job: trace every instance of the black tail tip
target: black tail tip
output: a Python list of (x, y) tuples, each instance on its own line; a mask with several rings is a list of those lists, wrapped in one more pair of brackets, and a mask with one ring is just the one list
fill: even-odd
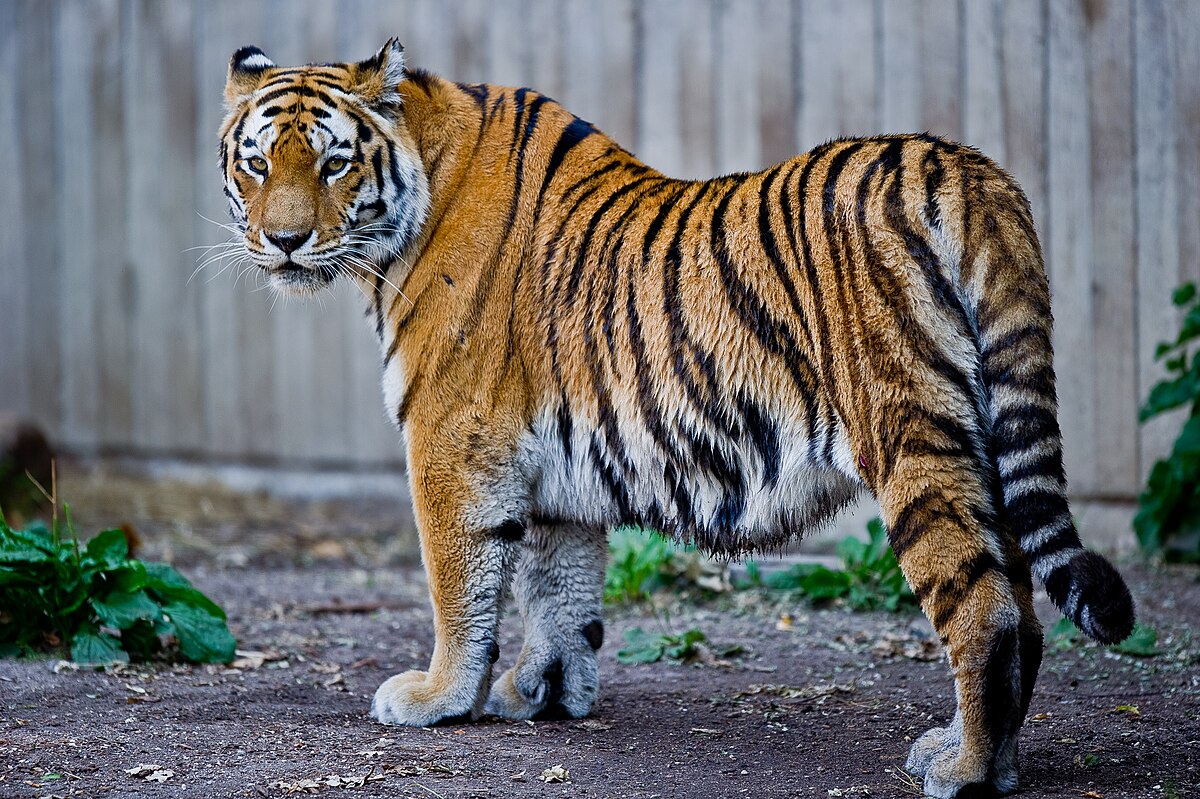
[(1076, 606), (1073, 620), (1082, 631), (1094, 639), (1105, 644), (1116, 644), (1128, 637), (1133, 630), (1135, 618), (1134, 604), (1130, 593), (1123, 579), (1112, 564), (1102, 556), (1090, 551), (1084, 551), (1072, 559), (1068, 567), (1072, 592), (1078, 592), (1079, 599)]

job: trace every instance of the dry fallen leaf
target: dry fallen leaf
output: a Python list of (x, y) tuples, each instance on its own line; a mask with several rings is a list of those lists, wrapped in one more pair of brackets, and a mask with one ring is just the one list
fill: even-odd
[(510, 775), (510, 780), (514, 782), (526, 782), (526, 772), (524, 770)]
[(613, 725), (607, 722), (596, 719), (586, 719), (573, 726), (576, 728), (592, 731), (604, 731), (612, 729)]
[(166, 769), (157, 764), (139, 764), (133, 768), (125, 769), (125, 773), (131, 776), (144, 779), (146, 781), (164, 783), (169, 779), (175, 775), (174, 770)]
[(229, 664), (232, 668), (241, 669), (255, 669), (260, 668), (267, 663), (283, 660), (285, 656), (280, 652), (273, 650), (260, 651), (250, 650), (235, 650), (236, 659)]
[(565, 783), (569, 781), (569, 771), (561, 765), (546, 769), (541, 773), (540, 778), (544, 783)]

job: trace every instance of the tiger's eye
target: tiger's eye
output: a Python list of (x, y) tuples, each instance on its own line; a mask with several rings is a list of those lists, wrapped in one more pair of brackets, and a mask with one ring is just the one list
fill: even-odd
[(347, 159), (339, 157), (333, 157), (326, 161), (322, 169), (323, 174), (328, 177), (338, 173), (348, 164)]
[(247, 164), (251, 171), (255, 172), (261, 175), (265, 175), (268, 168), (268, 164), (264, 158), (256, 156), (247, 159)]

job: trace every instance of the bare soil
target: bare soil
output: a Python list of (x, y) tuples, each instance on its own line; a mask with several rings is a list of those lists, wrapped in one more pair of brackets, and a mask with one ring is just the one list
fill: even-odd
[[(433, 642), (424, 577), (409, 556), (384, 544), (382, 514), (342, 519), (343, 538), (325, 539), (324, 511), (294, 507), (291, 523), (249, 509), (239, 538), (236, 517), (189, 525), (184, 548), (168, 525), (139, 519), (148, 557), (175, 553), (198, 585), (226, 607), (241, 650), (255, 653), (232, 667), (153, 664), (108, 671), (77, 670), (52, 660), (0, 661), (0, 797), (272, 797), (285, 795), (435, 797), (742, 797), (913, 796), (921, 790), (901, 769), (911, 740), (953, 712), (952, 680), (920, 616), (853, 613), (744, 592), (700, 604), (676, 598), (657, 610), (609, 610), (607, 642), (601, 651), (602, 698), (589, 720), (519, 723), (488, 719), (476, 724), (420, 729), (382, 727), (366, 716), (375, 687), (391, 673), (425, 666)], [(1021, 776), (1023, 797), (1199, 797), (1200, 786), (1200, 571), (1124, 565), (1144, 621), (1157, 627), (1162, 654), (1152, 659), (1118, 655), (1093, 645), (1049, 648), (1022, 739)], [(635, 626), (678, 631), (698, 626), (715, 645), (742, 645), (744, 654), (694, 665), (620, 665), (616, 658), (623, 632)], [(509, 617), (503, 629), (501, 667), (511, 664), (520, 648), (519, 622)], [(1043, 598), (1039, 611), (1049, 628), (1057, 618)], [(565, 782), (546, 782), (558, 765), (566, 772)], [(153, 764), (137, 776), (126, 771)]]

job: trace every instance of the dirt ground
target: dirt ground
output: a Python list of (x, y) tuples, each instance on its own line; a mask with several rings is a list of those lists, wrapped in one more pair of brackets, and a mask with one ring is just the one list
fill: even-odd
[[(225, 606), (245, 656), (233, 667), (152, 665), (107, 672), (79, 670), (51, 661), (0, 661), (0, 797), (272, 797), (285, 795), (440, 797), (831, 797), (921, 795), (902, 767), (911, 740), (953, 711), (952, 683), (921, 616), (857, 613), (743, 592), (705, 604), (675, 601), (659, 611), (610, 609), (601, 661), (602, 698), (590, 719), (513, 724), (496, 720), (430, 729), (388, 728), (366, 716), (375, 687), (393, 672), (426, 666), (433, 640), (424, 580), (408, 548), (387, 544), (384, 508), (353, 517), (340, 506), (342, 539), (323, 538), (329, 509), (291, 506), (281, 517), (248, 509), (240, 529), (236, 517), (189, 521), (185, 535), (161, 520), (138, 518), (147, 557), (173, 556), (200, 587)], [(1156, 626), (1163, 654), (1149, 659), (1118, 655), (1092, 645), (1049, 648), (1021, 743), (1021, 797), (1200, 797), (1200, 572), (1125, 565), (1143, 621)], [(744, 654), (703, 665), (620, 665), (615, 657), (625, 630), (665, 626), (675, 631), (699, 626), (715, 644), (744, 646)], [(504, 625), (500, 666), (511, 664), (521, 646), (519, 624), (511, 616)], [(1048, 626), (1057, 619), (1044, 598), (1039, 610)], [(560, 765), (566, 782), (546, 782)], [(89, 516), (110, 523), (99, 505)]]

